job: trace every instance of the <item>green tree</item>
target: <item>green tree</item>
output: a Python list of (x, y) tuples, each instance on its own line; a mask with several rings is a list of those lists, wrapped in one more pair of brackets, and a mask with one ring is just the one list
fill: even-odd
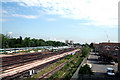
[(53, 41), (46, 41), (47, 46), (53, 46)]
[(85, 47), (89, 47), (89, 44), (87, 43), (85, 43)]
[(94, 49), (94, 44), (92, 42), (89, 47), (93, 49)]
[(39, 46), (45, 46), (46, 44), (46, 43), (43, 39), (39, 39)]
[(63, 43), (59, 41), (46, 41), (42, 39), (34, 39), (36, 38), (30, 39), (30, 37), (25, 37), (23, 40), (21, 36), (18, 38), (10, 38), (10, 36), (8, 35), (0, 34), (0, 41), (1, 39), (2, 43), (0, 43), (1, 44), (3, 45), (0, 47), (5, 48), (10, 48), (23, 47), (31, 47), (44, 46), (63, 46), (66, 44), (64, 43)]
[(80, 68), (79, 73), (80, 74), (93, 74), (92, 70), (87, 63), (85, 66), (84, 64), (84, 66)]
[(24, 41), (23, 42), (24, 47), (30, 47), (30, 37), (25, 37)]
[(22, 37), (20, 36), (19, 40), (19, 44), (22, 44)]
[(2, 38), (2, 48), (8, 48), (9, 47), (8, 44), (9, 36), (7, 35), (0, 34)]
[(58, 41), (55, 43), (55, 46), (62, 46), (62, 43)]
[(84, 57), (90, 53), (90, 51), (89, 47), (83, 47), (82, 49), (82, 53), (83, 57)]

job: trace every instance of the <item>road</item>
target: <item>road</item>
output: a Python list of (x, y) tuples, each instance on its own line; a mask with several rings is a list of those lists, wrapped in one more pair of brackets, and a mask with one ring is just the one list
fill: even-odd
[(113, 68), (115, 71), (116, 73), (117, 69), (117, 64), (115, 65), (105, 64), (99, 63), (98, 58), (98, 56), (93, 53), (91, 53), (88, 58), (87, 63), (93, 64), (92, 65), (92, 69), (95, 75), (104, 75), (105, 77), (106, 73), (106, 68), (109, 67)]

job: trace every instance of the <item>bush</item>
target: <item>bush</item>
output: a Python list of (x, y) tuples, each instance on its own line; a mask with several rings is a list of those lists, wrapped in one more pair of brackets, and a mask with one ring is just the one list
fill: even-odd
[(80, 74), (93, 74), (93, 73), (91, 69), (87, 63), (85, 66), (84, 64), (84, 66), (80, 68), (79, 73)]
[(69, 59), (74, 56), (72, 55), (67, 56), (65, 59)]

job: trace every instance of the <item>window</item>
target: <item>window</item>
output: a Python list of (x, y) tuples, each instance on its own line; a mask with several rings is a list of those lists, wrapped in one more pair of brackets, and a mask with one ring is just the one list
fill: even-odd
[(114, 46), (115, 50), (118, 50), (120, 48), (118, 46)]
[(104, 47), (108, 50), (110, 49), (110, 46), (109, 47), (108, 45)]
[(114, 56), (117, 56), (117, 52), (114, 52)]

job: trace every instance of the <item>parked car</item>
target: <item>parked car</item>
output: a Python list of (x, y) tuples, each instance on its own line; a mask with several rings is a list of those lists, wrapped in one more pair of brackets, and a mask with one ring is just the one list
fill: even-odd
[(115, 76), (115, 73), (113, 68), (108, 67), (107, 70), (107, 75), (111, 76)]
[(110, 64), (115, 65), (115, 61), (111, 60), (113, 61), (110, 61)]

